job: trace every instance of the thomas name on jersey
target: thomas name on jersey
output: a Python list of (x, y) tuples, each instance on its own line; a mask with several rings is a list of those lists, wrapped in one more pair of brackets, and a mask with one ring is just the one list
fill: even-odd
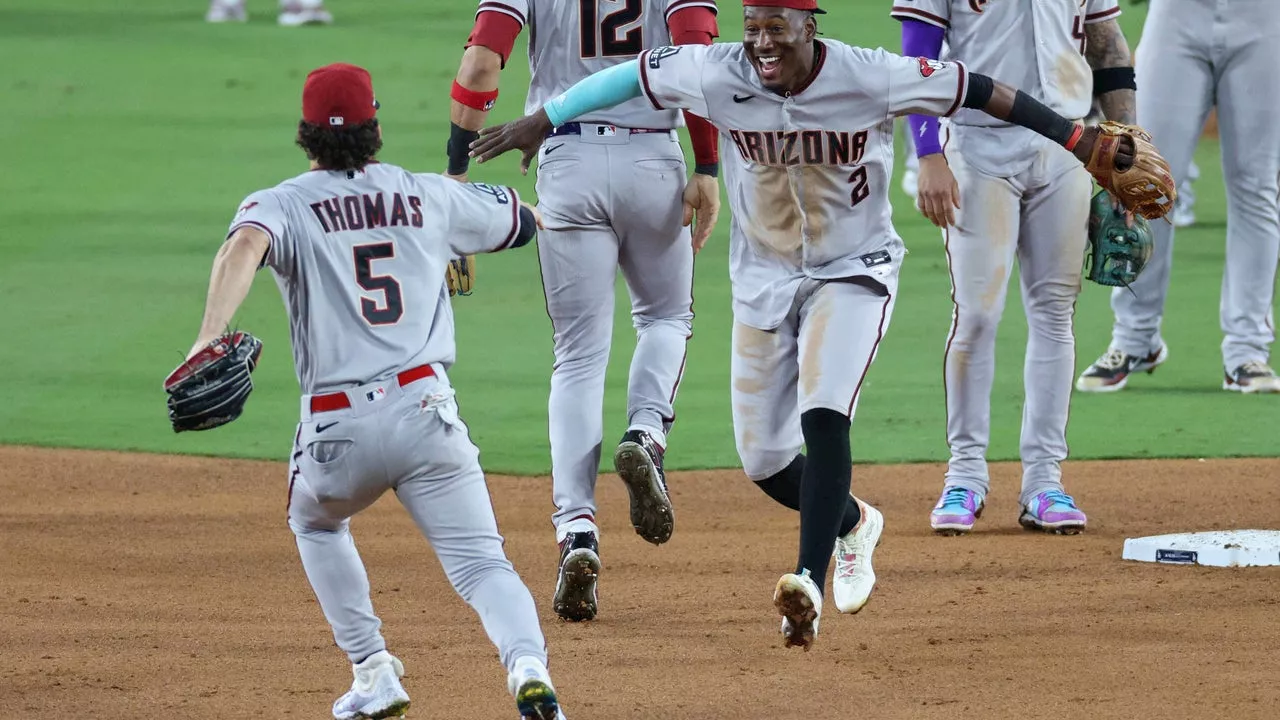
[(310, 207), (326, 233), (340, 231), (349, 231), (400, 226), (423, 227), (422, 198), (414, 195), (404, 196), (398, 193), (391, 193), (390, 212), (383, 193), (333, 197), (320, 202), (311, 203)]
[(730, 130), (730, 135), (742, 158), (747, 162), (773, 166), (820, 165), (844, 166), (861, 162), (868, 137), (867, 131), (856, 132), (811, 130), (795, 131), (758, 131)]

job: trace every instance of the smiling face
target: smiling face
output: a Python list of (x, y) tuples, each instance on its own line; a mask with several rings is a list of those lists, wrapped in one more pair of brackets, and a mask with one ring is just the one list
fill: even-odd
[(781, 94), (799, 87), (808, 77), (812, 70), (814, 59), (813, 41), (816, 34), (816, 24), (810, 12), (783, 8), (747, 6), (744, 10), (744, 45), (747, 57), (757, 72), (763, 86), (773, 92)]

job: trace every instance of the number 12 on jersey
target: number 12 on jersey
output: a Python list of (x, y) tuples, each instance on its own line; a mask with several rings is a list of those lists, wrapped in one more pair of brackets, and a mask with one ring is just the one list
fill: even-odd
[(636, 55), (644, 49), (642, 28), (639, 24), (619, 36), (620, 27), (639, 21), (643, 11), (643, 0), (621, 0), (619, 9), (605, 15), (602, 21), (598, 16), (598, 0), (580, 0), (580, 56), (584, 59), (598, 57), (620, 57)]

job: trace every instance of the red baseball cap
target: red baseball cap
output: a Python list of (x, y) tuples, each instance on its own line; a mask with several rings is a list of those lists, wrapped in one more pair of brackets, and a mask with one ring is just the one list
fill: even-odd
[(380, 106), (375, 98), (370, 73), (363, 68), (345, 63), (334, 63), (314, 70), (307, 75), (302, 94), (302, 113), (304, 121), (313, 125), (336, 128), (348, 127), (364, 123), (374, 118), (376, 111)]
[(744, 7), (772, 7), (804, 10), (820, 14), (825, 14), (825, 11), (819, 8), (817, 4), (817, 0), (743, 0)]

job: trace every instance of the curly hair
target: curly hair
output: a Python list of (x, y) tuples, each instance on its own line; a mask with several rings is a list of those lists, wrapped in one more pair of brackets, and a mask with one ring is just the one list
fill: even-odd
[(309, 159), (316, 161), (323, 168), (329, 170), (353, 170), (361, 168), (373, 160), (382, 145), (378, 129), (378, 120), (374, 118), (364, 123), (347, 128), (333, 129), (299, 121), (296, 144), (303, 149)]

